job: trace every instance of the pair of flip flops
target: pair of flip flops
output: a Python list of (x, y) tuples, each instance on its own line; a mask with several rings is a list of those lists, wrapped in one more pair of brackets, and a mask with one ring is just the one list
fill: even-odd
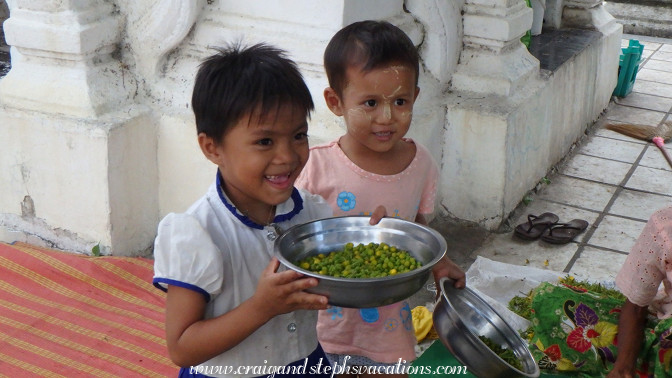
[(549, 243), (556, 244), (565, 244), (570, 242), (578, 235), (585, 231), (590, 223), (581, 219), (574, 219), (568, 222), (559, 222), (559, 217), (553, 213), (547, 212), (538, 216), (531, 214), (528, 215), (527, 222), (517, 225), (514, 231), (514, 235), (526, 240), (535, 240), (539, 238)]

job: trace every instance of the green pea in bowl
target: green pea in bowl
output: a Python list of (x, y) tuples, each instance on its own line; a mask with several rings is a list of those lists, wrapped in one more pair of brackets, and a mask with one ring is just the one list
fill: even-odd
[[(275, 240), (275, 254), (283, 266), (319, 280), (318, 285), (305, 291), (327, 296), (331, 305), (343, 307), (360, 308), (378, 307), (398, 302), (411, 296), (424, 286), (430, 275), (432, 267), (445, 255), (447, 247), (446, 242), (442, 235), (430, 227), (397, 218), (384, 218), (376, 225), (369, 225), (370, 216), (343, 216), (323, 219), (291, 227)], [(343, 250), (348, 242), (354, 245), (374, 243), (383, 244), (408, 252), (422, 265), (407, 272), (401, 272), (383, 277), (369, 278), (355, 278), (335, 277), (308, 270), (298, 266), (298, 262), (312, 256)]]

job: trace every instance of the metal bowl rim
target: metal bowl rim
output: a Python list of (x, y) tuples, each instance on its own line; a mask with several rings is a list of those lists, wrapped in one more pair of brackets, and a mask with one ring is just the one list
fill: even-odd
[(276, 240), (274, 249), (275, 255), (284, 265), (289, 266), (294, 270), (298, 271), (307, 276), (313, 277), (318, 279), (349, 283), (383, 282), (396, 280), (407, 277), (413, 277), (426, 272), (428, 270), (432, 269), (435, 264), (444, 257), (447, 251), (447, 244), (444, 237), (437, 231), (428, 226), (398, 218), (389, 217), (385, 217), (376, 225), (370, 225), (368, 222), (364, 225), (375, 227), (383, 222), (388, 222), (407, 223), (420, 228), (432, 235), (438, 240), (442, 252), (438, 254), (430, 261), (422, 266), (411, 271), (384, 277), (364, 278), (354, 278), (336, 277), (324, 275), (306, 270), (297, 266), (291, 262), (281, 253), (277, 247), (284, 236), (289, 234), (292, 230), (300, 228), (310, 224), (326, 221), (346, 218), (363, 219), (369, 220), (371, 216), (359, 215), (351, 216), (336, 216), (312, 221), (293, 226), (281, 234)]

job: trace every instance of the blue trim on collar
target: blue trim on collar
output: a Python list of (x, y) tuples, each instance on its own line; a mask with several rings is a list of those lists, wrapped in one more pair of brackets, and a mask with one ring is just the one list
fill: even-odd
[(249, 218), (238, 212), (235, 206), (227, 201), (226, 197), (223, 192), (222, 187), (222, 182), (223, 180), (219, 171), (217, 171), (216, 180), (216, 189), (219, 197), (222, 202), (229, 211), (244, 224), (249, 227), (262, 230), (264, 227), (254, 222)]
[(194, 291), (204, 296), (206, 303), (210, 303), (211, 297), (209, 293), (203, 289), (195, 285), (189, 284), (184, 282), (166, 278), (157, 277), (153, 279), (153, 285), (162, 291), (167, 292), (167, 288), (163, 287), (164, 286), (160, 284), (172, 285), (173, 286), (177, 286)]
[[(223, 192), (222, 187), (223, 179), (218, 169), (216, 177), (216, 190), (221, 201), (230, 212), (245, 225), (251, 228), (262, 230), (266, 227), (265, 226), (258, 224), (237, 210), (235, 206), (227, 201), (226, 197)], [(303, 200), (298, 190), (294, 186), (291, 196), (294, 204), (294, 208), (289, 213), (276, 215), (271, 223), (277, 223), (289, 220), (299, 213), (303, 208)]]
[(303, 208), (303, 200), (298, 190), (294, 186), (291, 196), (294, 204), (294, 208), (289, 213), (283, 214), (278, 215), (274, 218), (273, 223), (277, 223), (289, 220), (299, 213)]

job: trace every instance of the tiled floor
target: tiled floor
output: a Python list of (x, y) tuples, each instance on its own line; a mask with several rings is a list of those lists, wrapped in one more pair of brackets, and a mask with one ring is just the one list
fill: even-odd
[[(638, 39), (645, 47), (632, 92), (624, 98), (614, 98), (607, 110), (589, 131), (587, 136), (548, 179), (551, 183), (542, 185), (531, 197), (532, 201), (522, 209), (517, 209), (512, 225), (526, 221), (527, 214), (538, 214), (549, 211), (558, 215), (561, 221), (568, 221), (574, 218), (584, 219), (590, 222), (589, 229), (569, 244), (555, 245), (540, 241), (524, 241), (512, 236), (512, 232), (488, 235), (483, 244), (469, 255), (466, 261), (472, 261), (478, 256), (517, 265), (523, 265), (570, 273), (580, 279), (599, 281), (612, 281), (649, 217), (655, 210), (672, 204), (672, 169), (659, 151), (653, 144), (625, 136), (603, 128), (608, 122), (631, 123), (657, 126), (669, 118), (672, 110), (672, 40), (625, 35), (621, 46), (626, 47), (629, 39)], [(672, 153), (672, 145), (667, 149)]]

